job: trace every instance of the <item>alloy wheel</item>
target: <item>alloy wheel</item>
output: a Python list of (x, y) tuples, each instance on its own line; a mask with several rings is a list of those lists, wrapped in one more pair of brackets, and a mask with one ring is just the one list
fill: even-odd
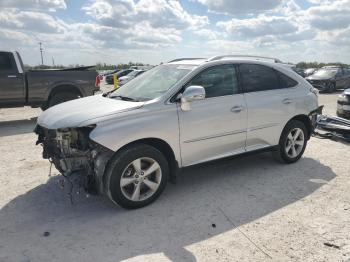
[(303, 130), (300, 128), (295, 128), (291, 130), (287, 137), (287, 139), (285, 145), (285, 151), (289, 158), (296, 158), (302, 151), (304, 146), (305, 140), (305, 138)]
[(120, 180), (120, 186), (122, 194), (128, 199), (132, 201), (142, 201), (147, 199), (151, 197), (158, 189), (161, 183), (162, 175), (162, 171), (160, 166), (158, 162), (151, 158), (146, 157), (142, 157), (135, 160), (128, 164), (123, 173)]

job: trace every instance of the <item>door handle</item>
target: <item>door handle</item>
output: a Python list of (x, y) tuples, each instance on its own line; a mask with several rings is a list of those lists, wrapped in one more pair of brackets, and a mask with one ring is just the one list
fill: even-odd
[(8, 78), (17, 78), (17, 75), (8, 75)]
[(235, 106), (231, 108), (231, 112), (238, 113), (242, 111), (243, 110), (243, 106)]
[(286, 104), (291, 104), (292, 103), (292, 99), (287, 98), (281, 101), (283, 102), (281, 103)]

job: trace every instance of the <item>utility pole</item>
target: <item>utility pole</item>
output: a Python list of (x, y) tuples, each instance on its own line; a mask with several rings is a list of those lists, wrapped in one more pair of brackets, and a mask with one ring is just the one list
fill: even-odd
[(42, 44), (43, 43), (39, 42), (39, 48), (41, 56), (41, 61), (42, 65), (44, 65), (43, 60), (43, 51)]
[(52, 65), (54, 68), (55, 65), (54, 58), (52, 56)]

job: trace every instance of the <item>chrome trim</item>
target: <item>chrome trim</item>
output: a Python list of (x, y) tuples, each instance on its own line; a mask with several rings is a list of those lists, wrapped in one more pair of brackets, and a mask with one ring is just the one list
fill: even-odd
[(188, 140), (183, 142), (184, 143), (189, 143), (201, 141), (210, 139), (222, 137), (227, 136), (243, 133), (247, 132), (245, 131), (247, 130), (236, 130), (238, 131), (229, 132), (221, 134), (214, 135), (210, 136), (203, 137), (195, 139)]

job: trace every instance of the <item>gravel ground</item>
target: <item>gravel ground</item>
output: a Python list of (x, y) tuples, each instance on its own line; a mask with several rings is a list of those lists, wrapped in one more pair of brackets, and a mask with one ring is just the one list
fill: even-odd
[[(341, 143), (311, 138), (303, 158), (297, 164), (287, 165), (276, 164), (267, 153), (247, 157), (222, 160), (186, 169), (179, 177), (177, 185), (170, 184), (157, 202), (143, 209), (128, 211), (115, 206), (102, 197), (88, 196), (83, 192), (73, 192), (73, 205), (69, 197), (69, 185), (59, 186), (61, 177), (54, 168), (49, 176), (50, 164), (41, 157), (41, 146), (35, 146), (36, 138), (32, 131), (40, 109), (24, 108), (0, 109), (0, 236), (0, 261), (196, 261), (350, 261), (350, 215), (349, 146)], [(326, 105), (326, 113), (335, 114), (336, 94), (320, 96), (320, 103)]]

